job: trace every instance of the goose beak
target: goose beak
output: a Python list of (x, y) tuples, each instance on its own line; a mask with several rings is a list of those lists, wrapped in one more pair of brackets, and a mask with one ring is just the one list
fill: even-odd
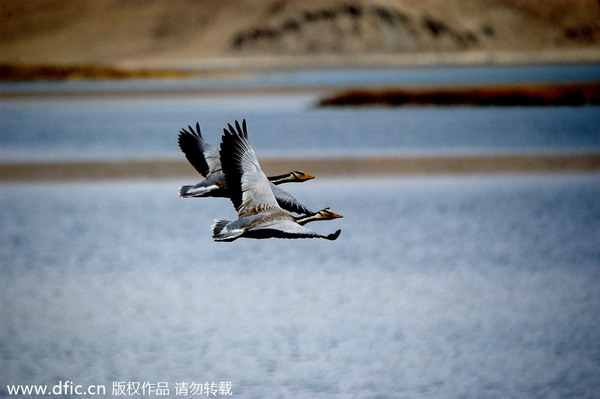
[(343, 215), (339, 214), (336, 213), (330, 210), (327, 211), (327, 216), (332, 219), (337, 218), (343, 218)]
[(315, 178), (315, 176), (311, 175), (300, 170), (299, 170), (292, 172), (290, 177), (294, 177), (298, 180), (296, 181), (303, 181), (310, 180)]

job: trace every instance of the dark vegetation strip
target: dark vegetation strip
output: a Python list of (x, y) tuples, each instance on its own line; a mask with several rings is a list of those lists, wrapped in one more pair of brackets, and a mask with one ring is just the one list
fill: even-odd
[(185, 71), (141, 69), (126, 69), (104, 66), (80, 65), (32, 65), (10, 64), (0, 64), (0, 81), (29, 81), (52, 80), (89, 79), (121, 79), (144, 78), (178, 78), (193, 77), (197, 75), (196, 73)]
[(559, 84), (470, 87), (413, 88), (407, 89), (397, 88), (375, 89), (360, 89), (350, 90), (334, 94), (320, 100), (319, 106), (372, 106), (435, 105), (442, 106), (459, 105), (482, 106), (530, 106), (553, 105), (600, 105), (600, 82), (580, 84)]

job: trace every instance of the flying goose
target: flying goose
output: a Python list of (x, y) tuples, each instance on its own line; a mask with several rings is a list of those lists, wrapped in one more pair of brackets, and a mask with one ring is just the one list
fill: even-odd
[[(181, 129), (178, 139), (179, 147), (193, 167), (206, 179), (195, 185), (185, 185), (180, 187), (179, 196), (184, 197), (229, 197), (226, 180), (221, 168), (218, 150), (206, 142), (202, 136), (199, 123), (196, 123), (196, 130), (188, 125), (189, 130)], [(288, 182), (302, 182), (315, 177), (301, 171), (294, 171), (287, 174), (268, 177), (271, 184), (271, 188), (280, 206), (288, 211), (303, 214), (313, 214), (310, 210), (290, 194), (276, 185)]]
[[(225, 175), (231, 200), (238, 214), (238, 219), (234, 221), (222, 220), (215, 220), (212, 229), (212, 236), (215, 241), (232, 241), (241, 237), (261, 239), (266, 238), (322, 238), (330, 240), (336, 240), (340, 234), (341, 230), (325, 236), (308, 229), (300, 224), (293, 216), (281, 208), (278, 204), (267, 179), (259, 164), (254, 151), (248, 139), (246, 123), (244, 119), (241, 126), (236, 120), (235, 129), (228, 123), (229, 130), (225, 129), (221, 144), (220, 156), (222, 169)], [(312, 219), (317, 220), (317, 216), (312, 215)]]

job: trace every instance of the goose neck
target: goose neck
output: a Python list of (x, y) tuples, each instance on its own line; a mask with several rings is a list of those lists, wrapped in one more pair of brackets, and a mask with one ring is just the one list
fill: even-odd
[(269, 181), (274, 184), (276, 185), (279, 184), (292, 181), (292, 175), (290, 174), (286, 174), (282, 175), (278, 175), (269, 177)]

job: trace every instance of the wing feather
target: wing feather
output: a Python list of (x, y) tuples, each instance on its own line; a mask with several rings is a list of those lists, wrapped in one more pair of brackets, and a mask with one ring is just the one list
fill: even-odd
[(189, 130), (181, 129), (178, 139), (179, 146), (192, 166), (204, 177), (209, 177), (221, 172), (221, 166), (219, 156), (219, 151), (214, 147), (209, 144), (203, 139), (199, 123), (196, 123), (196, 130), (188, 125)]
[(313, 212), (297, 200), (296, 198), (286, 191), (275, 185), (271, 183), (271, 188), (274, 195), (280, 207), (290, 212), (293, 212), (301, 214), (312, 214)]
[(248, 139), (246, 123), (244, 119), (242, 126), (236, 121), (236, 128), (229, 124), (228, 129), (224, 129), (224, 133), (221, 144), (220, 156), (222, 169), (225, 174), (232, 202), (239, 215), (243, 215), (250, 209), (268, 206), (277, 206), (277, 202), (271, 188), (270, 183), (261, 168), (254, 151)]
[(291, 239), (296, 238), (324, 238), (330, 240), (336, 240), (341, 231), (339, 230), (326, 236), (317, 233), (301, 225), (290, 220), (274, 220), (274, 221), (263, 223), (257, 228), (248, 230), (245, 234), (249, 237), (254, 238), (265, 238), (269, 237), (276, 238), (287, 238)]

